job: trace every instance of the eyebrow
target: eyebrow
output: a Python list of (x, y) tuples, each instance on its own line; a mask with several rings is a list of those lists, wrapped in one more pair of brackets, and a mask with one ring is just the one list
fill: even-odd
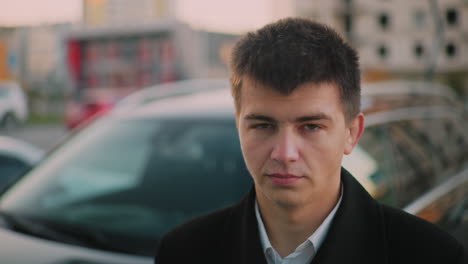
[[(303, 116), (299, 117), (295, 119), (295, 122), (301, 123), (304, 122), (312, 121), (325, 120), (331, 120), (333, 119), (329, 116), (323, 113), (316, 113), (318, 114)], [(249, 120), (257, 121), (276, 122), (274, 118), (267, 116), (259, 114), (247, 114), (244, 119)]]
[(268, 116), (257, 114), (249, 114), (245, 116), (244, 119), (249, 120), (256, 121), (260, 121), (275, 122), (275, 119), (272, 118)]

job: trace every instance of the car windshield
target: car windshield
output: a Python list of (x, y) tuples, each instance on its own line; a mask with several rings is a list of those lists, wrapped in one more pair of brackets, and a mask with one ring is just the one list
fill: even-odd
[[(89, 230), (84, 240), (98, 239), (85, 246), (110, 250), (151, 256), (159, 238), (170, 229), (196, 215), (228, 205), (240, 199), (251, 186), (251, 179), (243, 161), (234, 120), (223, 117), (206, 117), (199, 120), (191, 118), (115, 119), (111, 116), (94, 123), (56, 150), (4, 194), (0, 204), (0, 211), (24, 230), (29, 230), (32, 222), (39, 225), (41, 230), (49, 230), (39, 235), (50, 239), (76, 236)], [(368, 127), (352, 154), (344, 157), (343, 164), (363, 185), (372, 196), (385, 203), (401, 208), (452, 174), (454, 169), (466, 163), (466, 142), (463, 137), (465, 129), (455, 120), (426, 118), (422, 119), (394, 121)], [(132, 247), (125, 246), (130, 239)], [(426, 135), (430, 131), (431, 138)]]
[(59, 149), (15, 186), (5, 193), (1, 205), (1, 210), (5, 213), (19, 215), (44, 222), (68, 224), (70, 226), (85, 227), (112, 235), (114, 243), (120, 241), (122, 246), (130, 240), (138, 248), (135, 252), (151, 255), (158, 238), (172, 227), (191, 217), (213, 209), (225, 206), (238, 200), (247, 192), (251, 185), (251, 181), (243, 162), (234, 121), (173, 120), (109, 120), (98, 122), (85, 130)]

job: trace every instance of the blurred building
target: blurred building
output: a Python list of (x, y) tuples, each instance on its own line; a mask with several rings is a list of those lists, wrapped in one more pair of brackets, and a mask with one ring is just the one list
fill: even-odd
[(73, 81), (74, 90), (82, 90), (100, 88), (119, 90), (125, 94), (129, 91), (160, 83), (190, 78), (227, 77), (227, 55), (229, 49), (238, 36), (236, 35), (195, 30), (184, 24), (172, 19), (158, 19), (151, 23), (126, 25), (104, 25), (97, 27), (87, 27), (75, 28), (68, 33), (66, 38), (67, 54), (67, 62)]
[(10, 51), (12, 44), (12, 39), (15, 33), (15, 28), (11, 27), (0, 27), (0, 80), (9, 80), (13, 78), (12, 71), (16, 63), (16, 59)]
[(373, 79), (385, 78), (389, 76), (401, 76), (413, 78), (437, 78), (448, 82), (450, 86), (468, 87), (468, 0), (432, 0), (418, 1), (396, 0), (295, 0), (296, 15), (314, 19), (328, 24), (336, 29), (343, 35), (347, 37), (359, 51), (362, 67), (368, 79)]
[(25, 26), (15, 28), (14, 33), (10, 36), (8, 52), (10, 59), (9, 67), (11, 75), (11, 79), (15, 79), (26, 90), (31, 111), (38, 114), (51, 115), (60, 115), (63, 111), (63, 97), (68, 85), (68, 74), (65, 62), (65, 54), (64, 37), (66, 32), (71, 28), (71, 24), (67, 23), (63, 24), (54, 24), (34, 26)]
[(150, 23), (157, 19), (174, 17), (174, 13), (175, 1), (165, 0), (96, 0), (83, 0), (83, 23), (88, 26), (96, 26), (113, 24), (114, 25), (124, 25), (130, 23)]
[[(29, 89), (34, 90), (41, 89), (39, 83), (53, 79), (62, 79), (66, 78), (66, 71), (65, 69), (63, 37), (65, 32), (70, 28), (70, 24), (52, 24), (50, 25), (28, 26), (5, 28), (0, 30), (0, 79), (4, 79), (15, 80), (26, 86)], [(57, 90), (63, 89), (55, 87)]]
[[(10, 40), (12, 44), (8, 52), (15, 58), (15, 67), (13, 71), (16, 78), (26, 85), (29, 89), (36, 90), (46, 89), (50, 91), (54, 90), (57, 92), (61, 91), (64, 87), (57, 87), (49, 83), (60, 79), (63, 83), (66, 78), (65, 60), (64, 37), (66, 32), (71, 28), (71, 24), (52, 24), (46, 25), (19, 27), (15, 29), (15, 33)], [(47, 88), (43, 87), (47, 83)]]
[(67, 94), (65, 113), (65, 121), (68, 127), (72, 127), (104, 108), (108, 108), (127, 95), (132, 92), (162, 83), (193, 78), (206, 78), (213, 77), (222, 78), (228, 76), (227, 65), (229, 51), (238, 36), (236, 35), (196, 30), (187, 25), (172, 18), (158, 18), (151, 22), (118, 24), (104, 24), (97, 26), (86, 25), (75, 28), (68, 33), (65, 39), (66, 46), (67, 68), (70, 74), (70, 88)]
[(67, 64), (72, 80), (73, 91), (82, 91), (95, 88), (113, 89), (125, 91), (138, 89), (159, 83), (190, 78), (227, 77), (227, 65), (229, 50), (238, 35), (195, 30), (187, 25), (177, 21), (175, 14), (176, 0), (83, 0), (83, 22), (81, 26), (73, 29), (67, 34), (66, 41)]

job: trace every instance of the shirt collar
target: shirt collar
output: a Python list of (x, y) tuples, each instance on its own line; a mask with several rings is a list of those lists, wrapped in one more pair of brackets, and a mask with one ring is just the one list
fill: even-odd
[[(343, 195), (343, 185), (341, 185), (340, 192), (340, 197), (334, 208), (332, 210), (316, 230), (306, 241), (310, 241), (316, 252), (323, 242), (330, 227), (332, 221), (341, 203)], [(255, 212), (257, 220), (259, 230), (260, 238), (263, 250), (266, 255), (268, 249), (273, 249), (269, 239), (259, 211), (257, 199), (255, 202)]]

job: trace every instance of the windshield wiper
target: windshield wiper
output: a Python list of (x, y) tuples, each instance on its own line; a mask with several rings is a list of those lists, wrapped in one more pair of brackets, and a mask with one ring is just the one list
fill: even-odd
[(11, 229), (23, 233), (50, 240), (68, 243), (91, 248), (131, 254), (142, 254), (145, 249), (132, 248), (127, 245), (114, 243), (116, 240), (109, 236), (98, 230), (82, 226), (65, 223), (33, 218), (15, 214), (0, 212), (0, 214)]
[(121, 238), (117, 238), (108, 233), (92, 228), (86, 226), (73, 224), (64, 222), (59, 222), (46, 220), (42, 220), (41, 223), (50, 227), (55, 231), (68, 236), (73, 237), (79, 240), (83, 246), (84, 246), (123, 253), (134, 254), (141, 254), (141, 252), (134, 244), (134, 248), (128, 246), (126, 239), (123, 243), (117, 243), (117, 241), (121, 241)]
[(15, 231), (35, 236), (46, 239), (74, 244), (80, 243), (80, 241), (72, 237), (61, 234), (37, 222), (22, 216), (1, 212), (0, 214), (10, 228)]

